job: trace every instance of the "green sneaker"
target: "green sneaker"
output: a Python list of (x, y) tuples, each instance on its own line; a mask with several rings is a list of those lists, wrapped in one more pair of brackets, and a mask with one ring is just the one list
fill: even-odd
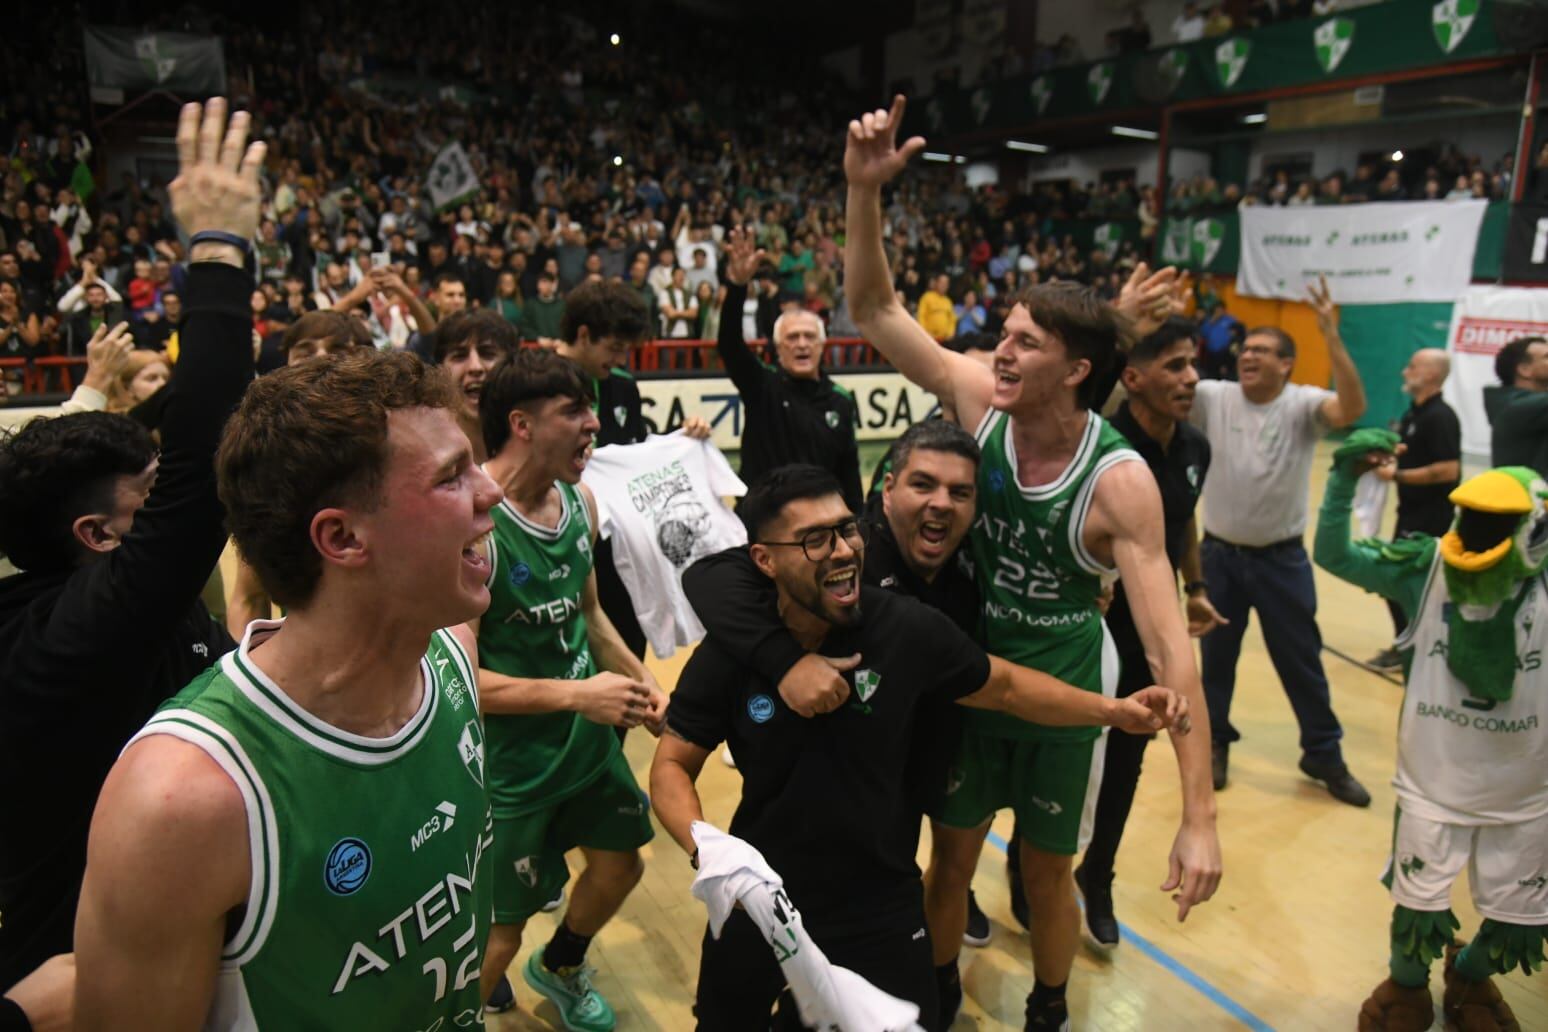
[(612, 1032), (616, 1023), (614, 1012), (607, 1002), (591, 985), (590, 976), (595, 970), (586, 964), (559, 972), (550, 971), (542, 963), (543, 948), (539, 948), (530, 957), (523, 970), (524, 980), (535, 990), (550, 1000), (557, 1007), (564, 1025), (573, 1032)]

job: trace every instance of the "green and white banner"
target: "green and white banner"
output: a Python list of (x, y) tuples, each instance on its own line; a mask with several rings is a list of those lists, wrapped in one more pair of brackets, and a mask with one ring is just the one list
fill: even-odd
[(1480, 225), (1487, 207), (1486, 201), (1451, 201), (1355, 204), (1332, 207), (1248, 207), (1241, 210), (1241, 258), (1237, 282), (1238, 293), (1257, 297), (1304, 300), (1308, 284), (1325, 275), (1337, 303), (1454, 302), (1469, 290)]
[(203, 36), (177, 32), (146, 32), (102, 26), (86, 26), (82, 33), (89, 84), (95, 89), (138, 94), (159, 89), (186, 96), (206, 96), (225, 93), (226, 75), (221, 38), (214, 36)]
[(1183, 216), (1169, 216), (1163, 224), (1161, 235), (1161, 263), (1206, 273), (1229, 274), (1237, 270), (1239, 259), (1239, 218), (1235, 209), (1203, 215)]

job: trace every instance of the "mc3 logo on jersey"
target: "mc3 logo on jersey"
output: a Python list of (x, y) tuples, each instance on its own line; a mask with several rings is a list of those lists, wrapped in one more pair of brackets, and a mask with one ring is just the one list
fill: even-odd
[(511, 570), (509, 576), (511, 584), (515, 587), (520, 587), (526, 584), (531, 580), (532, 572), (529, 566), (523, 562), (518, 562)]
[(337, 895), (349, 895), (361, 888), (369, 877), (373, 865), (370, 851), (366, 844), (357, 838), (350, 837), (339, 840), (331, 849), (325, 861), (324, 870), (324, 880), (329, 891)]
[(774, 703), (771, 697), (765, 694), (758, 694), (749, 699), (747, 705), (748, 714), (753, 721), (760, 724), (764, 723), (771, 719), (775, 711)]

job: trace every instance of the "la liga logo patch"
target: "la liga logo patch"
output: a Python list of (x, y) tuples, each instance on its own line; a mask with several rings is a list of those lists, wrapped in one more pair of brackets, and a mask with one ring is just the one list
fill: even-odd
[(372, 868), (372, 856), (368, 847), (361, 839), (351, 837), (342, 839), (333, 846), (325, 860), (324, 871), (324, 882), (329, 891), (337, 895), (349, 895), (359, 890), (368, 879)]

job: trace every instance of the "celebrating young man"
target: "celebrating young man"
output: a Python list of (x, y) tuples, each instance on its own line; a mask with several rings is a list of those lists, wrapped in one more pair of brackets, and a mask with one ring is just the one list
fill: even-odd
[[(1183, 692), (1198, 711), (1204, 702), (1164, 543), (1160, 494), (1139, 455), (1092, 410), (1110, 381), (1127, 320), (1084, 288), (1062, 283), (1029, 288), (1016, 295), (992, 369), (938, 346), (898, 301), (882, 243), (881, 190), (924, 145), (922, 138), (895, 143), (905, 104), (899, 96), (890, 111), (877, 110), (850, 123), (844, 163), (848, 181), (846, 283), (852, 313), (864, 335), (912, 381), (937, 395), (964, 427), (975, 427), (985, 457), (979, 473), (979, 511), (971, 536), (989, 651), (1094, 692), (1113, 693), (1118, 665), (1097, 607), (1104, 577), (1122, 576), (1141, 640), (1162, 682)], [(1080, 849), (1085, 814), (1094, 802), (1103, 760), (1097, 733), (1088, 729), (1054, 729), (998, 713), (968, 713), (949, 794), (936, 815), (929, 882), (931, 928), (940, 991), (961, 998), (955, 959), (966, 918), (966, 893), (993, 814), (1005, 806), (1017, 810), (1022, 873), (1031, 913), (1035, 986), (1026, 1004), (1028, 1028), (1060, 1028), (1068, 1019), (1065, 990), (1078, 942), (1079, 914), (1071, 888), (1071, 857)], [(1213, 894), (1221, 872), (1206, 736), (1173, 737), (1181, 771), (1184, 807), (1163, 890), (1176, 890), (1179, 918)], [(1123, 300), (1148, 302), (1137, 276)]]
[[(569, 877), (564, 853), (579, 846), (587, 865), (572, 891), (569, 907), (549, 943), (532, 954), (522, 973), (529, 984), (554, 1002), (570, 1029), (601, 1032), (614, 1028), (613, 1010), (591, 984), (585, 955), (590, 943), (636, 885), (643, 871), (639, 850), (653, 835), (646, 805), (612, 728), (645, 725), (658, 732), (666, 701), (651, 675), (622, 641), (599, 605), (593, 560), (598, 525), (595, 499), (579, 481), (598, 428), (589, 379), (576, 363), (548, 351), (530, 349), (497, 364), (483, 384), (479, 403), (489, 460), (484, 468), (506, 494), (495, 512), (489, 575), (492, 603), (478, 624), (481, 700), (486, 719), (495, 847), (494, 921), (484, 968), (487, 984), (495, 987), (520, 947), (525, 922), (557, 894)], [(510, 1005), (496, 996), (491, 1009)]]

